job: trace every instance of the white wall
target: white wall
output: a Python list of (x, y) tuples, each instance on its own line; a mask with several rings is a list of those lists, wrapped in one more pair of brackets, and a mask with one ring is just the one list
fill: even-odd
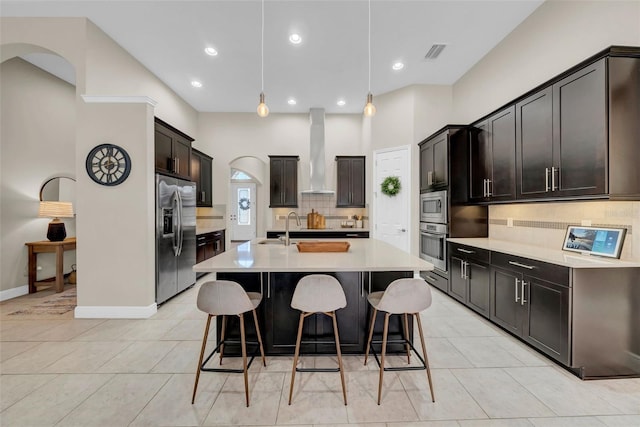
[[(75, 88), (64, 81), (18, 58), (0, 63), (0, 164), (0, 196), (1, 200), (0, 223), (0, 246), (1, 260), (0, 291), (27, 285), (29, 279), (26, 275), (28, 260), (25, 242), (45, 240), (49, 218), (38, 218), (39, 194), (41, 185), (49, 178), (56, 175), (75, 176)], [(39, 279), (55, 276), (55, 254), (39, 254), (38, 263), (42, 268), (38, 275)], [(64, 254), (64, 271), (68, 273), (76, 259), (75, 252), (71, 251)], [(64, 219), (68, 236), (75, 236), (75, 218)]]
[(640, 1), (567, 1), (547, 0), (457, 82), (453, 87), (454, 107), (453, 122), (471, 123), (587, 58), (612, 45), (623, 45), (640, 46)]

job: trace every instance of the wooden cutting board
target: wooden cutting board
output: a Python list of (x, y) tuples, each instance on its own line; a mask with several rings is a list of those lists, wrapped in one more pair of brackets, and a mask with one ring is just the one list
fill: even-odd
[(350, 246), (350, 243), (345, 241), (305, 241), (296, 243), (299, 252), (347, 252)]

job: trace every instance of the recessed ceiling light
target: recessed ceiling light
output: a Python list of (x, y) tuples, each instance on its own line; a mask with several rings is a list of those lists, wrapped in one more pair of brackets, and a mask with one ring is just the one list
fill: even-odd
[(208, 55), (212, 56), (216, 56), (218, 55), (218, 51), (214, 48), (212, 47), (209, 47), (205, 48), (205, 53)]
[(288, 102), (289, 105), (296, 105), (297, 103), (297, 101), (293, 98), (289, 98), (287, 102)]
[(301, 36), (299, 34), (295, 33), (294, 33), (289, 36), (289, 41), (293, 44), (300, 44), (302, 40)]
[(204, 85), (201, 82), (194, 80), (192, 82), (191, 80), (191, 85), (196, 88), (200, 88)]
[(343, 106), (346, 105), (346, 101), (342, 99), (341, 99), (337, 101), (337, 105), (339, 106)]
[(393, 64), (392, 69), (396, 71), (402, 70), (404, 67), (404, 63), (398, 61)]

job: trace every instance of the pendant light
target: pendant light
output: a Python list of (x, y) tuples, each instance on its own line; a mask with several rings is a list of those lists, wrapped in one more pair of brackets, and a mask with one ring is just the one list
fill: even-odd
[(368, 81), (369, 83), (368, 88), (368, 92), (366, 104), (364, 108), (364, 116), (369, 117), (374, 116), (376, 112), (376, 108), (373, 103), (373, 96), (371, 92), (371, 0), (368, 0), (368, 71)]
[(261, 91), (259, 99), (259, 104), (257, 108), (257, 113), (259, 117), (267, 117), (269, 113), (269, 109), (265, 102), (264, 87), (264, 0), (262, 0), (261, 5), (262, 5), (261, 20), (261, 83)]

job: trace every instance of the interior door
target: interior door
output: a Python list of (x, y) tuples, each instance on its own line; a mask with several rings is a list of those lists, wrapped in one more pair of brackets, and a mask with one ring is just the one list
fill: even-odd
[[(408, 233), (410, 221), (410, 195), (413, 194), (411, 187), (411, 167), (409, 146), (374, 151), (374, 180), (373, 191), (374, 197), (373, 216), (373, 237), (394, 245), (405, 252), (410, 252), (410, 238)], [(381, 184), (387, 176), (397, 176), (401, 184), (401, 190), (394, 196), (385, 195), (380, 190)]]
[(256, 184), (251, 182), (235, 183), (231, 183), (231, 210), (230, 214), (231, 230), (230, 240), (235, 241), (243, 241), (255, 239), (257, 231), (256, 222), (256, 212), (257, 208), (256, 197)]

